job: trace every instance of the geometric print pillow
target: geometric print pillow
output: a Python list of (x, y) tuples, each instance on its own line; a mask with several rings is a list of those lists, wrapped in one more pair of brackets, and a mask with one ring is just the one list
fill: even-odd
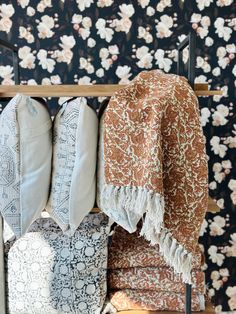
[(9, 314), (96, 314), (100, 314), (105, 300), (107, 289), (106, 283), (107, 267), (107, 251), (108, 237), (110, 230), (110, 225), (107, 216), (101, 213), (87, 215), (72, 237), (67, 237), (55, 223), (51, 218), (43, 218), (39, 219), (33, 224), (31, 229), (28, 233), (12, 244), (10, 250), (6, 255), (8, 290), (8, 302)]
[(0, 116), (0, 212), (5, 220), (12, 230), (16, 237), (19, 237), (25, 233), (33, 222), (40, 216), (41, 211), (45, 208), (47, 201), (49, 192), (51, 172), (52, 142), (51, 134), (52, 124), (51, 118), (48, 110), (45, 104), (42, 100), (38, 101), (27, 96), (17, 94), (8, 104), (2, 112)]
[(52, 181), (50, 195), (46, 209), (52, 218), (67, 235), (72, 235), (80, 224), (85, 216), (90, 212), (93, 207), (95, 202), (96, 180), (97, 147), (98, 133), (98, 119), (95, 111), (88, 106), (86, 98), (80, 97), (66, 102), (55, 117), (53, 125), (53, 152), (52, 175)]

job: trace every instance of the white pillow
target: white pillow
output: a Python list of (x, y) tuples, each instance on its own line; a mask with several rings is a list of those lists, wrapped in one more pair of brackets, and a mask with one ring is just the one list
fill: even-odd
[(102, 213), (87, 215), (72, 237), (67, 237), (51, 219), (40, 219), (34, 224), (29, 233), (18, 240), (12, 245), (6, 257), (8, 270), (8, 302), (9, 314), (62, 314), (66, 313), (75, 314), (100, 314), (106, 297), (107, 252), (108, 238), (110, 230), (110, 224), (107, 216)]
[(53, 138), (53, 160), (52, 183), (49, 200), (47, 206), (47, 210), (50, 215), (58, 224), (62, 230), (68, 234), (72, 235), (85, 217), (93, 207), (95, 202), (96, 176), (95, 177), (97, 154), (98, 120), (96, 113), (88, 106), (85, 98), (76, 98), (65, 103), (62, 108), (56, 116), (54, 121)]
[(0, 116), (0, 211), (3, 217), (14, 233), (18, 237), (24, 234), (28, 229), (32, 222), (40, 216), (40, 212), (45, 208), (47, 202), (49, 191), (51, 171), (51, 158), (52, 152), (51, 133), (52, 123), (49, 112), (44, 103), (42, 103), (27, 96), (17, 94), (7, 105)]

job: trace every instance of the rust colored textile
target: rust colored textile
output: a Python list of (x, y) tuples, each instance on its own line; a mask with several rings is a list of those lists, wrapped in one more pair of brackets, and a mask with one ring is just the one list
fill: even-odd
[[(140, 309), (162, 311), (166, 311), (164, 310), (183, 312), (185, 308), (185, 295), (183, 294), (174, 293), (163, 291), (144, 291), (127, 289), (109, 293), (110, 302), (118, 311), (136, 309)], [(204, 310), (204, 305), (202, 302), (202, 297), (204, 296), (193, 294), (192, 297), (192, 311), (197, 311)]]
[[(136, 232), (131, 234), (119, 226), (116, 226), (112, 237), (112, 241), (109, 247), (108, 264), (108, 268), (111, 269), (129, 268), (136, 267), (166, 267), (168, 266), (164, 259), (160, 254), (158, 245), (153, 246), (146, 240), (144, 238), (139, 236), (140, 226)], [(193, 257), (193, 269), (200, 269), (202, 264), (202, 254), (198, 245), (196, 251)]]
[[(108, 273), (108, 286), (110, 290), (121, 290), (125, 289), (158, 291), (169, 291), (177, 293), (185, 293), (185, 284), (182, 283), (180, 276), (174, 274), (172, 268), (162, 268), (150, 267), (144, 268), (138, 267), (133, 268), (110, 270)], [(193, 293), (204, 294), (205, 292), (205, 277), (203, 271), (193, 271), (192, 276), (193, 283), (192, 290)]]
[(205, 140), (200, 121), (200, 117), (197, 97), (188, 83), (186, 78), (171, 74), (166, 74), (160, 70), (142, 71), (127, 87), (121, 89), (112, 96), (101, 121), (100, 134), (98, 174), (98, 205), (106, 214), (130, 233), (136, 231), (138, 222), (143, 219), (141, 234), (153, 245), (159, 244), (159, 251), (168, 265), (174, 268), (175, 272), (181, 273), (183, 282), (191, 283), (192, 258), (196, 248), (200, 230), (208, 204), (208, 177), (207, 156), (205, 150)]

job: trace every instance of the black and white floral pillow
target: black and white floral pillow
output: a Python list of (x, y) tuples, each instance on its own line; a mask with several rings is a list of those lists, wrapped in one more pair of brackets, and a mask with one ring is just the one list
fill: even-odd
[(36, 221), (31, 228), (30, 232), (12, 244), (6, 255), (7, 262), (8, 300), (9, 314), (27, 314), (31, 313), (38, 314), (62, 314), (66, 313), (75, 314), (97, 314), (101, 313), (106, 295), (107, 244), (110, 227), (108, 219), (103, 213), (90, 214), (84, 218), (83, 222), (72, 237), (65, 236), (60, 228), (50, 219), (43, 218)]

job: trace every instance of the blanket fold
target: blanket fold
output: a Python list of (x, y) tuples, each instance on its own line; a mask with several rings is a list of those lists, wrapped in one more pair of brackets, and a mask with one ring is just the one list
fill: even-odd
[[(185, 284), (182, 283), (179, 275), (174, 275), (173, 270), (169, 268), (145, 267), (147, 268), (139, 267), (132, 268), (111, 270), (108, 273), (108, 285), (110, 290), (118, 290), (129, 289), (147, 291), (145, 290), (154, 291), (167, 291), (175, 293), (185, 293)], [(192, 279), (193, 283), (192, 288), (192, 293), (205, 294), (205, 277), (203, 272), (199, 270), (194, 270), (192, 273)]]
[[(110, 292), (109, 295), (111, 304), (119, 311), (140, 309), (154, 311), (172, 311), (183, 312), (185, 309), (185, 295), (183, 294), (164, 291), (148, 291), (125, 289), (127, 290), (121, 290)], [(205, 309), (204, 299), (203, 295), (197, 294), (192, 294), (192, 311), (200, 311)]]
[(182, 275), (183, 282), (191, 283), (192, 256), (196, 248), (200, 229), (208, 203), (207, 157), (205, 151), (205, 141), (200, 123), (197, 97), (185, 78), (170, 74), (164, 74), (161, 70), (143, 71), (126, 87), (121, 89), (112, 96), (101, 120), (99, 152), (98, 179), (98, 193), (97, 197), (99, 208), (125, 229), (131, 233), (137, 229), (138, 222), (143, 218), (143, 225), (140, 233), (153, 245), (159, 244), (159, 251), (169, 266), (173, 267), (174, 271)]

